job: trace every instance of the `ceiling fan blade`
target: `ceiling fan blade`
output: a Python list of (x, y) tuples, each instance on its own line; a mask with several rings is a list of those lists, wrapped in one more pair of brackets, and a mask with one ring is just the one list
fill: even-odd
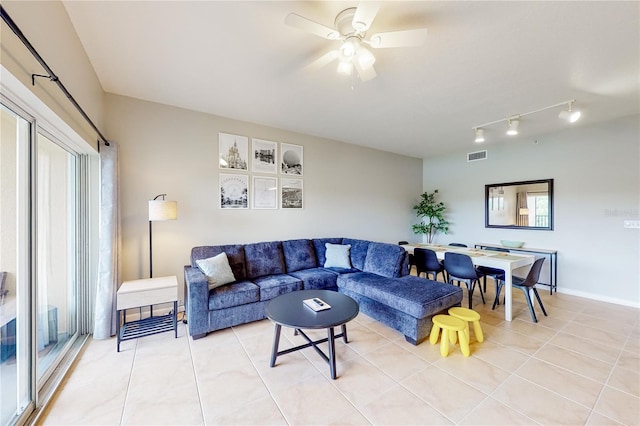
[(319, 69), (327, 65), (339, 57), (339, 50), (334, 50), (328, 52), (320, 57), (309, 64), (303, 69), (307, 70), (314, 71)]
[(338, 31), (291, 12), (285, 19), (285, 24), (327, 39), (336, 40), (340, 39), (341, 37)]
[(373, 66), (370, 66), (366, 68), (362, 68), (359, 63), (358, 61), (354, 61), (354, 67), (356, 68), (359, 77), (362, 82), (365, 82), (374, 78), (378, 75), (377, 74)]
[(361, 0), (356, 10), (352, 23), (353, 28), (359, 31), (363, 32), (369, 29), (380, 7), (380, 3), (377, 1), (373, 1)]
[(419, 29), (415, 29), (391, 32), (379, 33), (372, 35), (368, 42), (373, 48), (383, 48), (410, 47), (421, 46), (426, 40), (427, 32), (427, 28), (421, 28)]

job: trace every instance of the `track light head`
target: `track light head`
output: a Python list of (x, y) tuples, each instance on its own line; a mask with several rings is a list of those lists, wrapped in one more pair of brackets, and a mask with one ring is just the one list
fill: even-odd
[(506, 133), (508, 135), (513, 136), (518, 134), (519, 119), (509, 119), (508, 121), (509, 127)]
[(476, 128), (475, 131), (476, 135), (475, 136), (475, 142), (477, 143), (481, 143), (485, 141), (485, 139), (483, 133), (483, 129), (481, 128)]
[(572, 108), (573, 102), (569, 102), (568, 105), (568, 110), (564, 110), (559, 113), (559, 118), (564, 120), (570, 123), (574, 123), (579, 120), (581, 116), (581, 112), (578, 110), (572, 110)]

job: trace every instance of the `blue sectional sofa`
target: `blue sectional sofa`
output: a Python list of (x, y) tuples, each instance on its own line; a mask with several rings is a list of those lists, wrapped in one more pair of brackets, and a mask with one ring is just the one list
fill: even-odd
[[(320, 239), (303, 239), (246, 244), (193, 247), (191, 254), (191, 264), (184, 267), (185, 285), (185, 305), (189, 333), (194, 340), (203, 337), (209, 332), (265, 318), (264, 308), (266, 303), (280, 294), (303, 289), (327, 289), (341, 292), (355, 299), (360, 304), (360, 311), (404, 334), (407, 341), (415, 345), (421, 342), (430, 333), (432, 316), (450, 307), (460, 305), (463, 295), (459, 287), (409, 275), (408, 256), (402, 247), (391, 244), (345, 238), (324, 238)], [(236, 281), (210, 290), (207, 278), (197, 265), (198, 260), (210, 258), (224, 252)], [(349, 259), (350, 267), (325, 267), (326, 243), (350, 246)]]

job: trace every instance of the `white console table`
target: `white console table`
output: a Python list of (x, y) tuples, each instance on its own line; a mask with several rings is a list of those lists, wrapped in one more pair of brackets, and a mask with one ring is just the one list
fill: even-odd
[(548, 285), (550, 288), (550, 294), (557, 290), (557, 250), (533, 248), (522, 247), (518, 248), (509, 247), (498, 244), (482, 243), (478, 243), (473, 247), (482, 249), (487, 248), (502, 248), (511, 251), (527, 253), (539, 254), (549, 258), (550, 262), (549, 277), (549, 284), (539, 283), (542, 285)]

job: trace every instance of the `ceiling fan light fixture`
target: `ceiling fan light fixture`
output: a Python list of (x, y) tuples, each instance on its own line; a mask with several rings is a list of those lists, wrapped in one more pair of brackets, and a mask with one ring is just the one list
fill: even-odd
[(579, 120), (581, 116), (581, 112), (578, 110), (572, 110), (572, 108), (573, 102), (569, 102), (568, 105), (568, 110), (564, 110), (559, 113), (559, 118), (564, 120), (570, 123), (574, 123)]
[(338, 73), (343, 75), (348, 76), (352, 75), (353, 69), (353, 63), (349, 61), (339, 61), (338, 65), (337, 70)]
[(519, 120), (517, 119), (509, 119), (508, 121), (509, 127), (506, 133), (508, 135), (513, 136), (518, 134)]
[(343, 56), (350, 58), (357, 54), (360, 43), (359, 37), (348, 37), (342, 45), (340, 49)]
[(361, 69), (368, 69), (372, 67), (376, 61), (375, 57), (372, 52), (367, 49), (362, 47), (358, 50), (356, 59)]
[(475, 134), (475, 140), (473, 140), (477, 143), (481, 143), (485, 141), (485, 139), (483, 134), (483, 130), (482, 128), (479, 128), (475, 129), (476, 136)]

